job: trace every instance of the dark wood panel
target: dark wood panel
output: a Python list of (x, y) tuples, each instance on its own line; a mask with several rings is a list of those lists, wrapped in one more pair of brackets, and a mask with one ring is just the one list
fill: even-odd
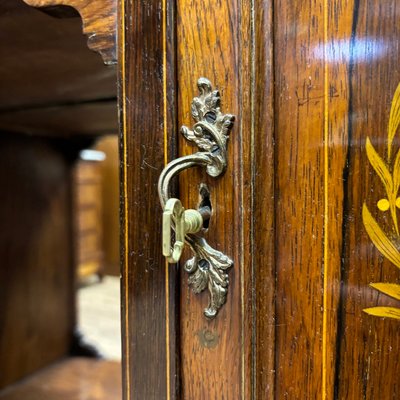
[(118, 119), (117, 100), (112, 100), (61, 106), (55, 106), (39, 108), (23, 109), (6, 112), (0, 112), (0, 131), (19, 133), (42, 136), (55, 137), (62, 137), (66, 138), (76, 136), (87, 136), (92, 137), (111, 134), (117, 134), (118, 130)]
[(116, 73), (115, 68), (104, 66), (101, 56), (87, 49), (86, 38), (82, 33), (82, 21), (80, 17), (62, 19), (53, 17), (26, 4), (21, 0), (2, 0), (0, 6), (0, 57), (2, 61), (0, 67), (0, 109), (27, 108), (33, 106), (45, 106), (101, 99), (110, 99), (116, 97)]
[(106, 64), (116, 64), (116, 41), (117, 19), (117, 0), (23, 0), (28, 4), (35, 7), (43, 7), (50, 8), (54, 11), (57, 6), (70, 6), (77, 10), (82, 17), (84, 34), (88, 36), (88, 47), (93, 50), (99, 52), (102, 56)]
[(162, 255), (161, 238), (162, 211), (157, 192), (157, 181), (167, 159), (175, 158), (175, 93), (174, 2), (157, 0), (138, 2), (121, 0), (120, 56), (121, 66), (119, 81), (121, 118), (121, 156), (122, 230), (121, 234), (122, 254), (122, 302), (124, 399), (176, 399), (179, 393), (179, 376), (176, 340), (178, 304), (176, 300), (179, 293), (176, 282), (177, 270), (174, 266), (167, 266)]
[[(340, 336), (338, 360), (337, 398), (394, 399), (400, 398), (400, 365), (397, 359), (400, 351), (399, 320), (383, 318), (365, 314), (364, 309), (377, 306), (388, 306), (399, 307), (399, 303), (368, 285), (373, 282), (399, 283), (398, 266), (390, 262), (374, 245), (366, 231), (366, 219), (362, 215), (364, 203), (383, 231), (398, 250), (399, 236), (396, 232), (390, 211), (381, 211), (377, 205), (378, 200), (387, 198), (386, 190), (367, 156), (366, 143), (368, 139), (392, 174), (396, 174), (397, 169), (393, 162), (399, 147), (398, 127), (394, 128), (395, 137), (392, 145), (388, 144), (389, 120), (393, 98), (400, 81), (400, 70), (396, 61), (400, 55), (399, 34), (399, 20), (400, 4), (394, 0), (383, 2), (362, 0), (354, 3), (351, 16), (351, 34), (346, 37), (349, 47), (347, 62), (349, 66), (349, 148), (347, 162), (348, 167), (345, 184), (346, 204), (344, 226), (345, 241), (343, 271), (342, 300), (340, 312)], [(388, 148), (392, 148), (392, 155), (388, 155)]]
[[(275, 2), (275, 31), (276, 123), (275, 127), (277, 148), (275, 165), (276, 181), (276, 254), (277, 260), (276, 335), (276, 398), (367, 398), (398, 398), (398, 364), (393, 355), (397, 353), (399, 344), (396, 321), (369, 316), (362, 311), (366, 308), (378, 305), (396, 305), (395, 301), (381, 295), (368, 286), (370, 282), (398, 282), (395, 266), (382, 259), (366, 232), (362, 213), (364, 201), (385, 228), (389, 228), (390, 217), (377, 210), (377, 201), (385, 197), (381, 182), (370, 166), (366, 153), (366, 140), (368, 136), (380, 155), (384, 157), (387, 146), (387, 127), (392, 97), (399, 82), (395, 61), (398, 50), (395, 2), (378, 3), (373, 1), (349, 2), (280, 2)], [(279, 23), (283, 19), (288, 23), (284, 26)], [(393, 146), (398, 149), (397, 138)]]
[(49, 367), (37, 373), (13, 387), (0, 392), (0, 399), (5, 400), (19, 400), (23, 399), (36, 400), (75, 400), (79, 399), (96, 400), (108, 400), (112, 399), (117, 400), (121, 399), (121, 365), (117, 362), (79, 358), (70, 358)]
[(70, 190), (70, 177), (68, 164), (62, 155), (53, 145), (39, 139), (23, 138), (3, 134), (0, 138), (0, 204), (0, 328), (0, 388), (7, 385), (67, 354), (70, 348), (75, 320), (75, 312), (71, 233)]
[(337, 348), (337, 343), (340, 323), (338, 310), (340, 302), (340, 285), (342, 277), (344, 240), (343, 235), (343, 222), (346, 218), (346, 196), (343, 182), (346, 176), (348, 141), (348, 122), (349, 88), (348, 81), (349, 65), (345, 62), (348, 58), (349, 40), (351, 36), (351, 18), (354, 5), (353, 1), (343, 2), (336, 0), (335, 2), (324, 4), (324, 44), (315, 45), (323, 55), (324, 59), (324, 139), (321, 145), (324, 149), (324, 232), (323, 299), (322, 360), (322, 396), (327, 399), (335, 398), (337, 367), (340, 357)]
[[(275, 128), (277, 148), (275, 167), (277, 200), (276, 209), (277, 277), (276, 318), (276, 396), (292, 398), (334, 398), (336, 366), (339, 361), (337, 352), (338, 316), (343, 243), (342, 233), (345, 209), (343, 179), (346, 173), (346, 157), (348, 134), (348, 59), (353, 3), (337, 1), (331, 3), (322, 1), (313, 3), (295, 2), (276, 2), (275, 24), (276, 124)], [(289, 23), (284, 27), (278, 22), (284, 19)]]

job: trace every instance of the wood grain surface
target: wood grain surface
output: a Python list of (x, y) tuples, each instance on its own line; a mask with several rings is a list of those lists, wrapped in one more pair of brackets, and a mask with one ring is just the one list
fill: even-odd
[(88, 36), (88, 47), (93, 50), (98, 52), (102, 55), (103, 59), (106, 64), (116, 64), (116, 41), (117, 19), (117, 0), (23, 0), (29, 5), (36, 7), (51, 7), (63, 5), (72, 7), (76, 9), (82, 17), (84, 34)]
[[(275, 232), (276, 266), (276, 319), (275, 323), (276, 341), (276, 398), (303, 399), (317, 398), (317, 393), (322, 393), (322, 378), (323, 374), (322, 355), (323, 313), (324, 203), (324, 55), (316, 60), (313, 47), (324, 44), (324, 5), (300, 1), (290, 2), (283, 1), (276, 4), (274, 25), (275, 51), (275, 111), (276, 153), (275, 158), (276, 228)], [(279, 21), (286, 21), (283, 27)]]
[[(367, 136), (382, 158), (387, 158), (387, 142), (389, 115), (393, 96), (400, 81), (400, 72), (396, 60), (400, 56), (399, 34), (399, 19), (400, 5), (394, 0), (383, 3), (363, 1), (354, 2), (352, 13), (349, 59), (348, 63), (349, 95), (349, 119), (348, 136), (349, 150), (347, 156), (347, 178), (344, 184), (346, 203), (346, 216), (343, 227), (345, 246), (342, 255), (345, 261), (342, 266), (342, 284), (339, 323), (340, 323), (337, 362), (337, 398), (394, 399), (400, 396), (399, 378), (400, 366), (397, 360), (400, 350), (399, 321), (370, 316), (362, 311), (368, 307), (389, 305), (398, 306), (399, 302), (381, 294), (368, 285), (372, 282), (388, 282), (399, 283), (398, 269), (377, 251), (367, 234), (362, 218), (362, 210), (364, 201), (373, 215), (390, 235), (392, 230), (390, 223), (390, 213), (380, 211), (377, 206), (378, 200), (386, 196), (384, 187), (368, 161), (365, 144)], [(396, 152), (400, 143), (397, 135), (393, 141)]]
[(161, 251), (161, 230), (162, 212), (157, 191), (158, 178), (167, 161), (176, 157), (175, 148), (176, 127), (175, 112), (175, 84), (174, 10), (173, 2), (156, 0), (137, 2), (122, 0), (120, 4), (121, 12), (119, 43), (120, 74), (119, 78), (121, 119), (121, 156), (122, 230), (121, 234), (122, 268), (123, 379), (124, 387), (124, 399), (175, 399), (179, 394), (179, 369), (176, 341), (178, 337), (177, 318), (179, 310), (177, 303), (179, 292), (176, 267), (167, 265)]
[[(187, 275), (183, 273), (181, 284), (181, 348), (182, 398), (211, 399), (245, 399), (268, 395), (272, 397), (274, 390), (274, 254), (273, 137), (272, 14), (272, 5), (247, 1), (199, 2), (191, 0), (178, 2), (177, 23), (179, 101), (178, 124), (191, 126), (190, 102), (197, 93), (196, 81), (201, 76), (207, 77), (221, 93), (221, 111), (236, 114), (236, 119), (228, 144), (228, 167), (225, 175), (217, 179), (208, 177), (204, 171), (191, 170), (182, 174), (180, 181), (180, 195), (185, 207), (195, 207), (198, 203), (200, 183), (206, 183), (210, 189), (213, 212), (207, 234), (208, 243), (234, 259), (234, 267), (228, 271), (230, 283), (227, 302), (213, 321), (205, 320), (202, 312), (208, 301), (208, 291), (196, 296), (187, 286)], [(190, 154), (198, 150), (180, 139), (180, 154)]]
[(68, 354), (70, 349), (75, 321), (74, 282), (70, 179), (69, 163), (54, 143), (50, 143), (43, 140), (4, 134), (0, 138), (0, 184), (1, 188), (0, 229), (0, 303), (0, 389)]
[(69, 358), (48, 367), (38, 372), (29, 378), (6, 390), (0, 392), (0, 399), (5, 400), (19, 400), (23, 399), (36, 400), (75, 400), (79, 399), (92, 400), (116, 400), (121, 399), (121, 368), (118, 362), (80, 358)]
[[(182, 0), (177, 3), (177, 14), (178, 78), (179, 82), (178, 105), (178, 125), (192, 126), (193, 122), (190, 111), (192, 98), (198, 94), (197, 79), (204, 76), (220, 91), (222, 112), (235, 114), (238, 118), (233, 127), (228, 144), (228, 168), (224, 176), (216, 179), (208, 177), (204, 170), (188, 170), (180, 175), (180, 198), (185, 208), (196, 208), (199, 200), (199, 184), (206, 183), (210, 191), (210, 198), (213, 212), (206, 238), (209, 244), (233, 258), (234, 266), (228, 271), (229, 279), (229, 290), (226, 303), (219, 312), (216, 318), (210, 321), (205, 318), (203, 311), (207, 304), (209, 294), (207, 290), (197, 296), (188, 288), (186, 272), (181, 272), (181, 346), (182, 398), (205, 400), (243, 398), (242, 372), (247, 380), (249, 370), (244, 370), (245, 354), (250, 348), (244, 349), (242, 295), (241, 289), (243, 272), (248, 269), (247, 259), (250, 251), (243, 248), (241, 227), (248, 228), (243, 222), (244, 215), (241, 211), (243, 184), (240, 173), (241, 167), (242, 138), (240, 104), (241, 100), (239, 75), (240, 71), (239, 61), (242, 57), (240, 46), (239, 4), (235, 1), (225, 1), (217, 3), (213, 1)], [(181, 138), (180, 143), (180, 155), (190, 154), (198, 150)], [(182, 262), (191, 255), (187, 252)]]
[[(252, 255), (252, 276), (247, 281), (251, 288), (248, 292), (248, 300), (252, 305), (253, 352), (251, 366), (246, 366), (252, 370), (251, 394), (248, 398), (254, 399), (275, 398), (275, 326), (276, 322), (275, 307), (276, 296), (275, 253), (275, 178), (276, 174), (275, 167), (274, 72), (274, 43), (273, 6), (272, 2), (261, 2), (253, 1), (252, 28), (253, 47), (251, 62), (252, 67), (251, 88), (252, 97), (250, 111), (246, 107), (242, 111), (242, 117), (251, 115), (251, 137), (244, 139), (245, 151), (251, 161), (251, 178), (252, 183), (251, 204), (246, 207), (249, 211), (253, 243), (250, 248)], [(244, 171), (250, 161), (246, 160), (244, 164)]]
[(365, 200), (374, 207), (382, 194), (369, 169), (365, 151), (366, 136), (372, 136), (379, 149), (384, 148), (391, 99), (399, 80), (394, 60), (398, 51), (396, 15), (396, 5), (394, 1), (383, 4), (373, 1), (308, 3), (279, 1), (275, 3), (275, 46), (276, 184), (276, 258), (277, 280), (276, 305), (276, 398), (369, 399), (398, 397), (398, 364), (393, 355), (399, 351), (398, 327), (395, 322), (367, 316), (362, 310), (368, 306), (394, 304), (389, 298), (378, 297), (368, 285), (371, 281), (397, 279), (396, 274), (373, 249), (362, 222), (362, 205)]
[[(368, 285), (372, 282), (398, 282), (397, 268), (380, 255), (365, 230), (361, 213), (365, 202), (382, 225), (388, 227), (388, 216), (377, 209), (377, 201), (385, 196), (381, 182), (367, 160), (365, 145), (368, 136), (379, 153), (385, 155), (388, 122), (392, 98), (400, 80), (397, 62), (399, 49), (398, 6), (394, 0), (383, 3), (373, 0), (335, 1), (321, 0), (312, 2), (281, 0), (270, 2), (224, 0), (219, 2), (190, 0), (179, 0), (176, 11), (177, 69), (176, 82), (178, 90), (177, 124), (191, 126), (190, 102), (197, 93), (196, 80), (202, 76), (208, 78), (221, 93), (222, 110), (237, 115), (228, 146), (228, 169), (223, 177), (215, 179), (196, 169), (182, 173), (179, 182), (179, 197), (187, 209), (196, 207), (199, 200), (199, 185), (206, 182), (211, 192), (212, 215), (206, 241), (233, 258), (227, 302), (214, 321), (204, 319), (203, 310), (207, 303), (207, 292), (197, 296), (189, 290), (185, 273), (181, 272), (179, 325), (174, 328), (179, 341), (180, 399), (395, 399), (399, 397), (398, 322), (368, 315), (362, 310), (378, 305), (396, 305), (396, 301), (382, 295)], [(130, 172), (131, 165), (143, 165), (137, 148), (149, 142), (136, 132), (136, 145), (127, 145), (126, 173), (145, 190), (147, 201), (155, 194), (148, 189), (156, 178), (145, 167), (140, 176)], [(132, 274), (126, 270), (128, 311), (133, 313), (136, 290), (145, 307), (151, 307), (153, 283), (148, 294), (139, 287), (134, 288)], [(143, 75), (151, 82), (152, 58), (145, 65), (140, 57), (134, 60), (139, 72), (131, 93), (141, 93)], [(128, 127), (143, 127), (140, 131), (149, 131), (148, 125), (134, 115), (149, 106), (144, 102), (128, 113)], [(159, 223), (140, 216), (140, 222), (158, 231), (147, 243), (159, 255)], [(138, 52), (146, 58), (149, 47), (155, 54), (166, 47), (155, 40)], [(179, 156), (193, 153), (198, 150), (179, 137)], [(128, 248), (133, 237), (137, 242), (143, 233), (129, 225)], [(127, 189), (127, 202), (138, 201), (137, 192)], [(157, 129), (162, 127), (160, 111), (151, 117)], [(161, 146), (158, 155), (151, 153), (157, 169), (161, 164)], [(143, 20), (139, 17), (135, 36), (142, 33)], [(142, 35), (133, 37), (132, 44), (144, 43)], [(152, 336), (156, 346), (162, 333), (155, 331)], [(139, 272), (133, 253), (132, 262), (134, 274)], [(157, 92), (157, 105), (161, 108), (161, 92)], [(157, 146), (161, 145), (162, 134), (157, 132)], [(167, 130), (167, 137), (175, 138), (175, 134)], [(158, 32), (158, 19), (152, 26)], [(191, 255), (186, 252), (183, 261)]]

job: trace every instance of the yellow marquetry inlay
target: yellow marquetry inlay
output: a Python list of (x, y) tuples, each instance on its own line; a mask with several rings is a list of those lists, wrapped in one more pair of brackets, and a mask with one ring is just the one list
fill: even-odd
[(367, 138), (366, 143), (366, 150), (369, 161), (372, 166), (377, 174), (380, 178), (382, 182), (387, 194), (387, 198), (396, 233), (399, 234), (397, 218), (396, 203), (397, 194), (400, 184), (400, 168), (397, 172), (393, 169), (393, 175), (391, 174), (389, 165), (384, 161), (376, 151), (371, 142), (369, 138)]
[(390, 205), (389, 201), (386, 199), (382, 199), (377, 202), (377, 207), (382, 211), (387, 211), (389, 209)]
[(396, 134), (398, 128), (400, 124), (400, 86), (399, 84), (396, 90), (392, 101), (392, 105), (390, 113), (388, 128), (388, 157), (389, 163), (391, 160), (393, 139)]
[(398, 300), (400, 300), (400, 285), (396, 284), (386, 283), (371, 283), (370, 286), (389, 296), (394, 298)]
[(400, 253), (397, 248), (397, 247), (381, 228), (377, 222), (371, 214), (366, 204), (364, 204), (362, 213), (364, 225), (368, 234), (370, 238), (374, 244), (384, 257), (388, 259), (400, 269)]
[[(382, 211), (387, 211), (390, 207), (390, 202), (385, 198), (378, 200), (377, 205), (378, 209)], [(395, 206), (400, 209), (400, 197), (398, 197), (395, 201)]]
[[(400, 209), (400, 197), (397, 198), (400, 186), (400, 149), (392, 161), (393, 151), (393, 142), (400, 124), (400, 84), (399, 84), (393, 97), (388, 126), (387, 153), (386, 159), (381, 157), (376, 151), (368, 137), (366, 141), (366, 151), (368, 159), (382, 183), (386, 192), (386, 198), (381, 199), (377, 202), (377, 206), (380, 211), (390, 211), (393, 224), (393, 232), (389, 234), (384, 231), (368, 209), (366, 203), (364, 203), (362, 212), (363, 222), (366, 230), (371, 240), (382, 255), (400, 269), (400, 254), (398, 246), (400, 238), (396, 207)], [(400, 308), (392, 307), (372, 307), (364, 310), (367, 314), (380, 317), (386, 317), (400, 320)], [(389, 283), (371, 283), (370, 286), (384, 294), (400, 300), (400, 285)]]
[(367, 314), (380, 317), (385, 317), (392, 318), (400, 320), (400, 309), (395, 307), (374, 307), (372, 308), (368, 308), (363, 311), (367, 313)]

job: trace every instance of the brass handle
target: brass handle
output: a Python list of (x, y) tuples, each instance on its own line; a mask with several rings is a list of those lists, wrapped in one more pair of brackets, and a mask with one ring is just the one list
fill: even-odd
[[(204, 312), (207, 318), (215, 317), (219, 309), (225, 302), (229, 284), (228, 276), (226, 270), (233, 265), (233, 261), (227, 256), (209, 246), (204, 238), (199, 235), (203, 226), (203, 221), (209, 210), (185, 210), (179, 199), (170, 198), (170, 185), (171, 179), (182, 171), (192, 167), (199, 166), (205, 167), (208, 174), (213, 177), (218, 177), (225, 171), (227, 164), (227, 143), (234, 119), (232, 114), (223, 114), (220, 109), (220, 95), (218, 90), (212, 90), (212, 86), (209, 80), (205, 78), (200, 78), (197, 84), (201, 96), (193, 98), (191, 110), (195, 122), (192, 129), (182, 126), (181, 132), (187, 140), (195, 143), (200, 151), (191, 155), (181, 157), (169, 163), (161, 173), (158, 184), (158, 189), (161, 205), (163, 209), (163, 237), (162, 242), (163, 254), (171, 264), (179, 261), (185, 242), (189, 245), (195, 256), (185, 263), (184, 268), (189, 274), (188, 282), (195, 293), (199, 293), (208, 288), (210, 292), (210, 303)], [(171, 229), (175, 230), (175, 242), (171, 243)]]

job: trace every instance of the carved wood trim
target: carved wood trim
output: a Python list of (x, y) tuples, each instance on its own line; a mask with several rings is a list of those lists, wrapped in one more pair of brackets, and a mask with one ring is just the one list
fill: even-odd
[(88, 36), (88, 47), (102, 55), (103, 59), (106, 64), (116, 64), (116, 44), (117, 10), (117, 0), (24, 0), (29, 6), (38, 7), (67, 6), (72, 7), (78, 11), (83, 21), (83, 33)]

